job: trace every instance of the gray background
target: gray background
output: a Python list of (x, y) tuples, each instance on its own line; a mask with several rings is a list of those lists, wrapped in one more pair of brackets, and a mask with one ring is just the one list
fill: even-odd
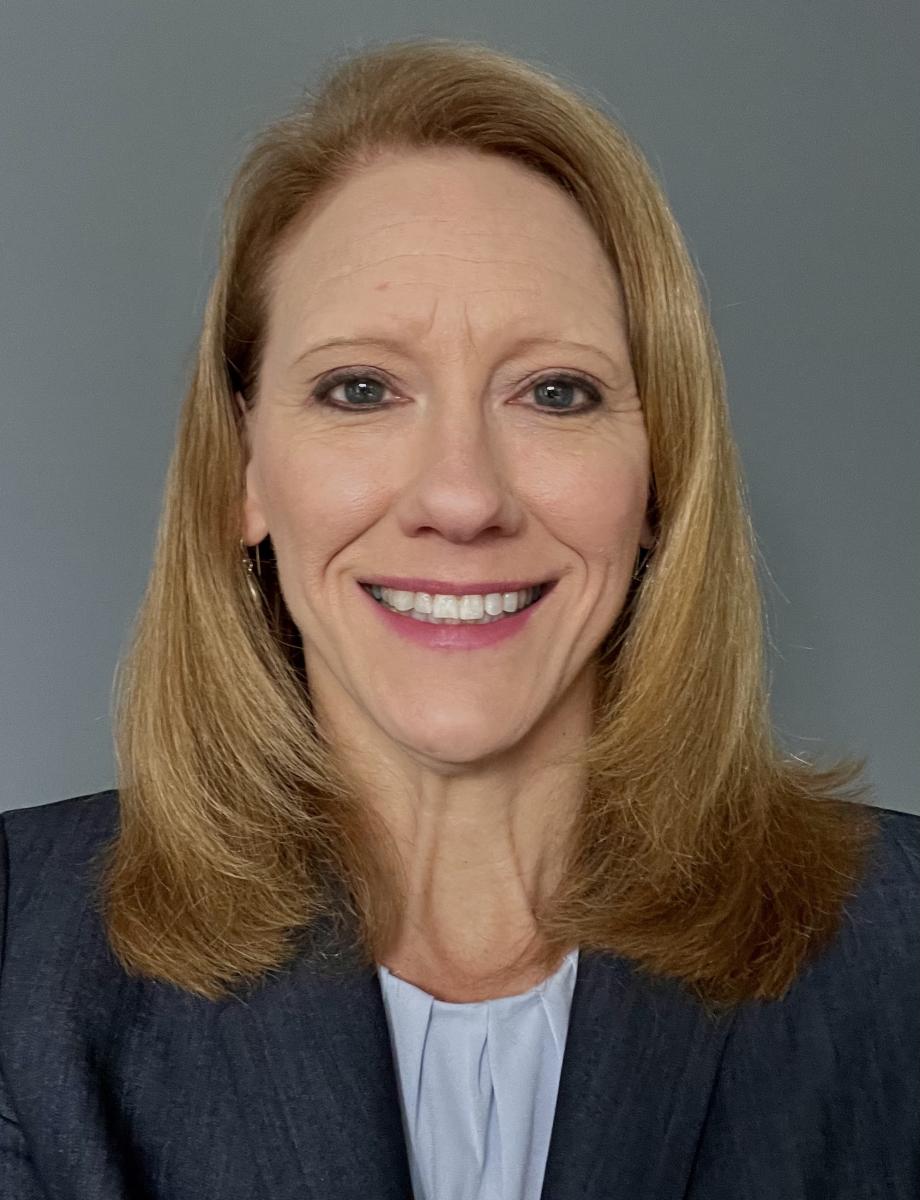
[(467, 2), (311, 4), (200, 0), (195, 3), (6, 0), (0, 33), (0, 250), (0, 387), (1, 640), (0, 809), (30, 806), (114, 785), (110, 715), (112, 678), (147, 577), (165, 472), (215, 254), (219, 202), (248, 136), (295, 101), (329, 53), (421, 33), (475, 39), (529, 59), (589, 88), (638, 141), (658, 172), (706, 283), (727, 370), (731, 411), (753, 510), (767, 611), (774, 716), (786, 748), (811, 758), (867, 752), (875, 804), (920, 813), (917, 708), (918, 539), (914, 500), (920, 427), (917, 399), (917, 113), (920, 52), (915, 4), (798, 2), (496, 4)]

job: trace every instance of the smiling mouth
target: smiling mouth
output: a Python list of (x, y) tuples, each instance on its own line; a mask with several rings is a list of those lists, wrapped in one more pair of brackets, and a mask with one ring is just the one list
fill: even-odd
[[(360, 585), (377, 603), (396, 615), (421, 622), (440, 625), (471, 626), (495, 623), (516, 615), (534, 606), (555, 586), (556, 579), (515, 593), (489, 593), (491, 611), (485, 610), (485, 597), (481, 598), (483, 602), (480, 606), (467, 604), (466, 615), (460, 616), (459, 597), (447, 596), (429, 597), (424, 593), (415, 593), (427, 597), (418, 609), (413, 605), (409, 607), (399, 607), (389, 602), (392, 590), (364, 583)], [(403, 598), (409, 593), (401, 593)]]

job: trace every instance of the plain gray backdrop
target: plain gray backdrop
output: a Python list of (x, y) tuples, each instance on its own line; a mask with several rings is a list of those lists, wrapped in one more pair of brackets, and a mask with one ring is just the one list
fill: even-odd
[(640, 144), (661, 180), (705, 283), (726, 367), (729, 402), (757, 534), (768, 630), (772, 710), (787, 750), (821, 762), (843, 753), (866, 754), (875, 804), (920, 813), (918, 590), (916, 483), (920, 431), (917, 310), (920, 54), (917, 5), (892, 3), (609, 0), (605, 3), (301, 3), (6, 0), (0, 30), (0, 254), (2, 645), (0, 649), (0, 809), (28, 806), (113, 786), (111, 683), (148, 575), (166, 469), (216, 251), (220, 202), (249, 136), (294, 103), (329, 55), (407, 36), (469, 38), (518, 55), (588, 89)]

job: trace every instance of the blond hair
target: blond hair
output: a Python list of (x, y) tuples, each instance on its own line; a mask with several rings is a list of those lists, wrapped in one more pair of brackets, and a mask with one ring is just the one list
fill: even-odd
[(119, 665), (116, 728), (120, 830), (106, 851), (100, 893), (111, 947), (127, 972), (161, 979), (213, 1000), (290, 962), (302, 932), (325, 919), (338, 924), (369, 968), (390, 941), (405, 899), (392, 847), (314, 717), (299, 635), (284, 604), (266, 538), (259, 605), (249, 596), (240, 557), (244, 454), (235, 390), (251, 397), (258, 380), (274, 263), (285, 239), (326, 196), (382, 153), (451, 146), (514, 159), (555, 182), (579, 203), (620, 276), (625, 299), (630, 353), (649, 435), (656, 546), (599, 654), (593, 734), (573, 757), (584, 766), (585, 786), (559, 887), (537, 914), (541, 942), (527, 962), (550, 968), (570, 946), (625, 955), (649, 972), (683, 981), (708, 1005), (782, 997), (804, 964), (838, 929), (843, 904), (858, 883), (876, 824), (856, 779), (864, 760), (818, 767), (777, 748), (768, 712), (754, 542), (726, 411), (721, 363), (696, 273), (661, 189), (638, 148), (585, 94), (542, 69), (477, 44), (430, 38), (379, 45), (330, 65), (316, 93), (261, 133), (248, 150), (226, 198), (221, 250), (169, 471), (152, 571), (127, 654)]

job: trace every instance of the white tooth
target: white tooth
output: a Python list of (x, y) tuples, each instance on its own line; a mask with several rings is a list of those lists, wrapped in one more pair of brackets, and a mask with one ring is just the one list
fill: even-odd
[(460, 598), (459, 609), (459, 617), (462, 619), (476, 619), (481, 618), (484, 614), (484, 604), (483, 597), (479, 595), (468, 595)]
[(437, 595), (433, 597), (433, 610), (432, 615), (436, 618), (452, 618), (457, 619), (459, 616), (459, 608), (457, 597), (452, 595)]
[(410, 591), (396, 590), (391, 590), (388, 602), (390, 605), (399, 611), (406, 612), (413, 608), (415, 593)]
[(489, 593), (484, 596), (472, 594), (460, 597), (452, 595), (435, 595), (427, 593), (375, 587), (378, 597), (388, 606), (402, 613), (425, 615), (437, 619), (473, 621), (482, 621), (484, 616), (497, 617), (503, 614), (512, 614), (529, 605), (537, 593), (538, 588), (529, 588), (507, 593)]

